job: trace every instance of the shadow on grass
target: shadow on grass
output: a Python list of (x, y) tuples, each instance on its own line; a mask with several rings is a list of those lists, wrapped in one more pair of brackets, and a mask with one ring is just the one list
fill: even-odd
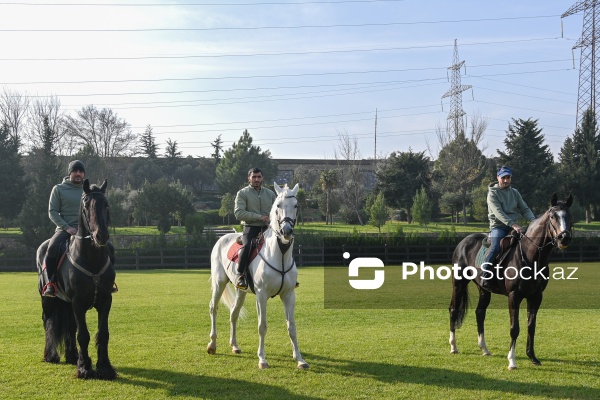
[[(356, 361), (329, 358), (311, 354), (304, 354), (305, 358), (311, 361), (314, 372), (334, 372), (342, 376), (370, 378), (384, 383), (397, 384), (403, 383), (436, 386), (443, 389), (470, 390), (477, 392), (484, 391), (491, 391), (498, 392), (501, 398), (503, 393), (517, 394), (524, 396), (539, 396), (552, 399), (572, 398), (585, 399), (600, 399), (600, 388), (594, 387), (584, 387), (572, 385), (557, 385), (546, 382), (551, 381), (550, 375), (555, 372), (548, 369), (548, 376), (544, 383), (530, 382), (518, 382), (507, 379), (486, 377), (480, 374), (436, 367), (426, 367)], [(590, 361), (586, 366), (593, 368), (598, 366), (597, 362)], [(508, 373), (520, 373), (517, 371), (502, 371)], [(529, 360), (521, 360), (522, 363)]]
[(163, 390), (171, 396), (188, 396), (206, 399), (235, 399), (250, 398), (298, 400), (313, 400), (319, 398), (296, 394), (284, 388), (272, 385), (245, 381), (240, 379), (213, 377), (215, 376), (193, 375), (165, 370), (119, 367), (119, 377), (117, 382), (135, 386), (143, 387), (149, 390)]

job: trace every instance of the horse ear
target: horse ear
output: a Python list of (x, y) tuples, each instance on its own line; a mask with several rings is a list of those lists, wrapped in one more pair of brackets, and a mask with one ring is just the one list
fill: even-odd
[(566, 205), (567, 207), (571, 207), (573, 203), (573, 195), (571, 194), (570, 193), (566, 201)]
[(83, 183), (83, 189), (86, 194), (90, 192), (90, 187), (89, 180), (86, 178)]
[(557, 196), (556, 192), (552, 194), (551, 200), (550, 202), (551, 206), (556, 206), (558, 201), (557, 198)]
[(297, 183), (291, 191), (294, 196), (296, 196), (299, 189), (299, 184)]
[(99, 189), (104, 193), (106, 189), (108, 183), (106, 178)]
[(275, 182), (274, 183), (274, 187), (277, 194), (279, 195), (282, 191), (281, 187)]

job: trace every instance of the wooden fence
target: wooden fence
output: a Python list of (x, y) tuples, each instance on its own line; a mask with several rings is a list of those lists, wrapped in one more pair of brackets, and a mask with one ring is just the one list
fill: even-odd
[[(411, 244), (395, 246), (388, 245), (374, 246), (361, 246), (357, 248), (342, 246), (337, 247), (325, 246), (298, 246), (294, 248), (294, 257), (298, 266), (316, 266), (341, 265), (344, 261), (342, 256), (344, 252), (349, 252), (354, 257), (378, 257), (387, 265), (399, 265), (403, 262), (409, 262), (418, 263), (422, 260), (429, 265), (434, 264), (449, 265), (455, 245), (421, 245)], [(186, 248), (126, 249), (116, 249), (117, 256), (116, 269), (121, 270), (152, 269), (210, 269), (210, 248)], [(600, 262), (600, 244), (572, 244), (566, 251), (556, 251), (552, 258), (553, 262)], [(36, 271), (34, 252), (20, 257), (0, 256), (0, 272), (7, 271)]]

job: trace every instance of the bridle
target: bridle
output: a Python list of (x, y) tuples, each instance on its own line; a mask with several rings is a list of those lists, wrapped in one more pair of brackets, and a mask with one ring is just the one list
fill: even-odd
[[(526, 263), (526, 259), (522, 247), (522, 238), (526, 238), (537, 248), (538, 256), (538, 260), (542, 259), (541, 258), (541, 253), (543, 249), (550, 246), (553, 248), (557, 245), (559, 239), (563, 239), (567, 238), (571, 236), (571, 231), (570, 231), (572, 224), (568, 228), (569, 230), (559, 232), (555, 225), (552, 221), (552, 215), (548, 215), (548, 218), (545, 224), (546, 226), (545, 231), (550, 233), (550, 235), (546, 234), (544, 241), (545, 243), (549, 235), (551, 238), (548, 242), (540, 246), (531, 238), (524, 233), (521, 234), (519, 240), (519, 247), (521, 255), (522, 261)], [(553, 206), (547, 210), (545, 214), (551, 214), (555, 208), (559, 208), (553, 212), (561, 211), (561, 206)]]
[[(283, 218), (277, 220), (278, 229), (277, 230), (273, 229), (274, 234), (278, 237), (279, 240), (283, 239), (284, 234), (283, 233), (283, 225), (288, 222), (294, 230), (297, 220), (296, 218), (286, 217)], [(290, 196), (285, 196), (284, 199), (296, 198), (296, 196), (292, 195), (288, 195)]]
[(84, 193), (82, 197), (81, 204), (82, 210), (81, 214), (84, 222), (84, 226), (86, 230), (89, 234), (86, 236), (82, 236), (74, 235), (73, 238), (80, 240), (87, 239), (91, 239), (95, 246), (101, 248), (106, 246), (106, 244), (100, 244), (96, 239), (92, 233), (90, 226), (89, 217), (88, 215), (90, 210), (89, 205), (93, 199), (91, 198), (93, 194), (103, 194), (100, 192), (92, 192), (88, 193)]

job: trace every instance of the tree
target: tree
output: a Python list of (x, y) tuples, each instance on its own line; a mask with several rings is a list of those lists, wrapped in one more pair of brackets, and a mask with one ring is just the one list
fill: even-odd
[(214, 161), (214, 166), (218, 165), (221, 158), (222, 148), (222, 142), (221, 135), (219, 135), (211, 144), (212, 147), (214, 152), (211, 155), (211, 157)]
[(333, 224), (333, 213), (331, 205), (332, 199), (332, 193), (339, 183), (339, 179), (337, 171), (332, 169), (322, 171), (320, 178), (321, 187), (324, 193), (325, 197), (325, 212), (326, 224)]
[(224, 220), (227, 216), (227, 224), (230, 225), (230, 216), (233, 215), (235, 206), (235, 196), (230, 193), (226, 193), (221, 200), (221, 206), (218, 213)]
[(271, 153), (267, 150), (263, 152), (260, 147), (252, 144), (253, 140), (248, 131), (245, 129), (238, 142), (233, 144), (231, 148), (226, 150), (216, 168), (216, 182), (219, 189), (222, 193), (235, 193), (248, 182), (248, 170), (254, 167), (260, 168), (263, 172), (264, 181), (267, 182), (275, 177), (277, 173), (277, 165), (271, 158)]
[(579, 203), (585, 210), (585, 217), (586, 223), (590, 223), (592, 219), (592, 205), (600, 200), (600, 137), (598, 130), (596, 117), (592, 109), (588, 109), (583, 115), (581, 126), (576, 129), (572, 138), (567, 138), (562, 146), (559, 157), (560, 161), (560, 176), (564, 179), (563, 186), (567, 192), (572, 192)]
[(165, 154), (165, 162), (166, 166), (165, 171), (168, 176), (173, 177), (175, 172), (181, 163), (180, 163), (182, 156), (182, 152), (179, 150), (177, 141), (174, 141), (169, 138), (167, 140), (167, 144)]
[(28, 158), (29, 164), (23, 169), (27, 171), (28, 187), (28, 194), (19, 217), (19, 225), (23, 233), (22, 237), (25, 244), (34, 248), (50, 237), (56, 228), (48, 216), (48, 203), (51, 191), (54, 185), (60, 182), (63, 170), (53, 151), (53, 140), (55, 135), (50, 126), (46, 124), (41, 147), (32, 149)]
[(387, 204), (396, 209), (400, 209), (404, 208), (406, 210), (408, 223), (412, 223), (412, 213), (413, 193), (424, 185), (427, 189), (430, 185), (429, 158), (425, 156), (423, 151), (415, 153), (410, 148), (408, 152), (395, 153), (391, 153), (389, 157), (379, 163), (376, 171), (376, 175), (378, 182), (376, 188), (382, 193), (386, 200)]
[(168, 233), (171, 227), (171, 218), (175, 218), (180, 221), (183, 221), (187, 215), (193, 212), (193, 206), (189, 197), (185, 191), (180, 185), (174, 184), (169, 184), (166, 179), (161, 179), (153, 184), (147, 183), (143, 185), (142, 189), (135, 199), (136, 214), (139, 216), (144, 215), (158, 221), (157, 227), (160, 232), (165, 234)]
[(378, 193), (369, 209), (369, 223), (373, 226), (378, 228), (379, 233), (381, 233), (381, 227), (386, 223), (389, 218), (389, 210), (385, 203), (385, 199), (383, 193)]
[(0, 126), (0, 189), (0, 217), (5, 228), (6, 226), (6, 220), (15, 218), (20, 213), (25, 197), (25, 191), (24, 176), (20, 173), (15, 173), (15, 169), (20, 169), (21, 157), (19, 150), (20, 145), (18, 137), (10, 135), (10, 131), (7, 124)]
[(72, 150), (70, 143), (65, 140), (65, 131), (62, 124), (64, 116), (61, 110), (61, 105), (60, 100), (56, 97), (53, 96), (49, 97), (44, 97), (34, 100), (29, 109), (29, 113), (27, 129), (25, 136), (31, 147), (42, 148), (47, 125), (54, 136), (52, 143), (53, 147), (52, 151), (58, 154), (71, 154)]
[(156, 159), (157, 157), (158, 146), (157, 145), (153, 134), (153, 130), (150, 124), (148, 124), (144, 132), (139, 138), (141, 152), (149, 159)]
[(306, 207), (307, 203), (307, 196), (306, 192), (303, 188), (299, 188), (297, 193), (296, 195), (298, 211), (297, 216), (298, 221), (303, 225), (304, 223), (304, 216), (303, 212)]
[(361, 212), (365, 198), (365, 176), (357, 140), (356, 138), (350, 138), (348, 134), (341, 134), (337, 136), (339, 141), (338, 148), (335, 152), (335, 157), (340, 167), (339, 171), (340, 175), (338, 189), (341, 193), (340, 198), (345, 206), (354, 213), (360, 225), (364, 225)]
[(552, 191), (548, 189), (557, 185), (553, 156), (549, 146), (544, 144), (544, 137), (542, 133), (542, 129), (537, 126), (538, 120), (526, 119), (513, 119), (509, 125), (504, 143), (506, 148), (505, 152), (498, 150), (498, 166), (507, 165), (512, 169), (516, 181), (515, 186), (534, 213), (539, 213), (545, 210)]
[(453, 138), (450, 133), (438, 132), (438, 138), (441, 148), (437, 159), (434, 164), (434, 189), (439, 193), (453, 192), (462, 202), (463, 223), (467, 224), (467, 206), (471, 200), (471, 193), (474, 183), (480, 180), (485, 170), (486, 164), (486, 159), (479, 147), (488, 122), (478, 117), (471, 119), (471, 129), (468, 138), (464, 132), (458, 132)]
[(431, 221), (432, 213), (432, 205), (426, 192), (424, 187), (420, 188), (422, 189), (416, 191), (416, 193), (413, 199), (413, 219), (421, 225), (427, 226)]
[(0, 126), (7, 126), (9, 131), (9, 135), (20, 142), (22, 137), (22, 130), (23, 130), (29, 106), (29, 97), (20, 93), (5, 88), (1, 94), (0, 92)]
[(67, 135), (75, 139), (78, 145), (82, 147), (86, 145), (93, 150), (95, 154), (102, 158), (125, 156), (133, 154), (137, 137), (131, 131), (129, 123), (122, 119), (108, 107), (100, 110), (92, 105), (84, 107), (76, 113), (76, 117), (68, 116), (65, 119), (65, 127)]
[(130, 185), (135, 189), (141, 188), (145, 182), (154, 183), (165, 176), (162, 170), (158, 164), (158, 160), (141, 158), (137, 158), (127, 169), (127, 178)]

